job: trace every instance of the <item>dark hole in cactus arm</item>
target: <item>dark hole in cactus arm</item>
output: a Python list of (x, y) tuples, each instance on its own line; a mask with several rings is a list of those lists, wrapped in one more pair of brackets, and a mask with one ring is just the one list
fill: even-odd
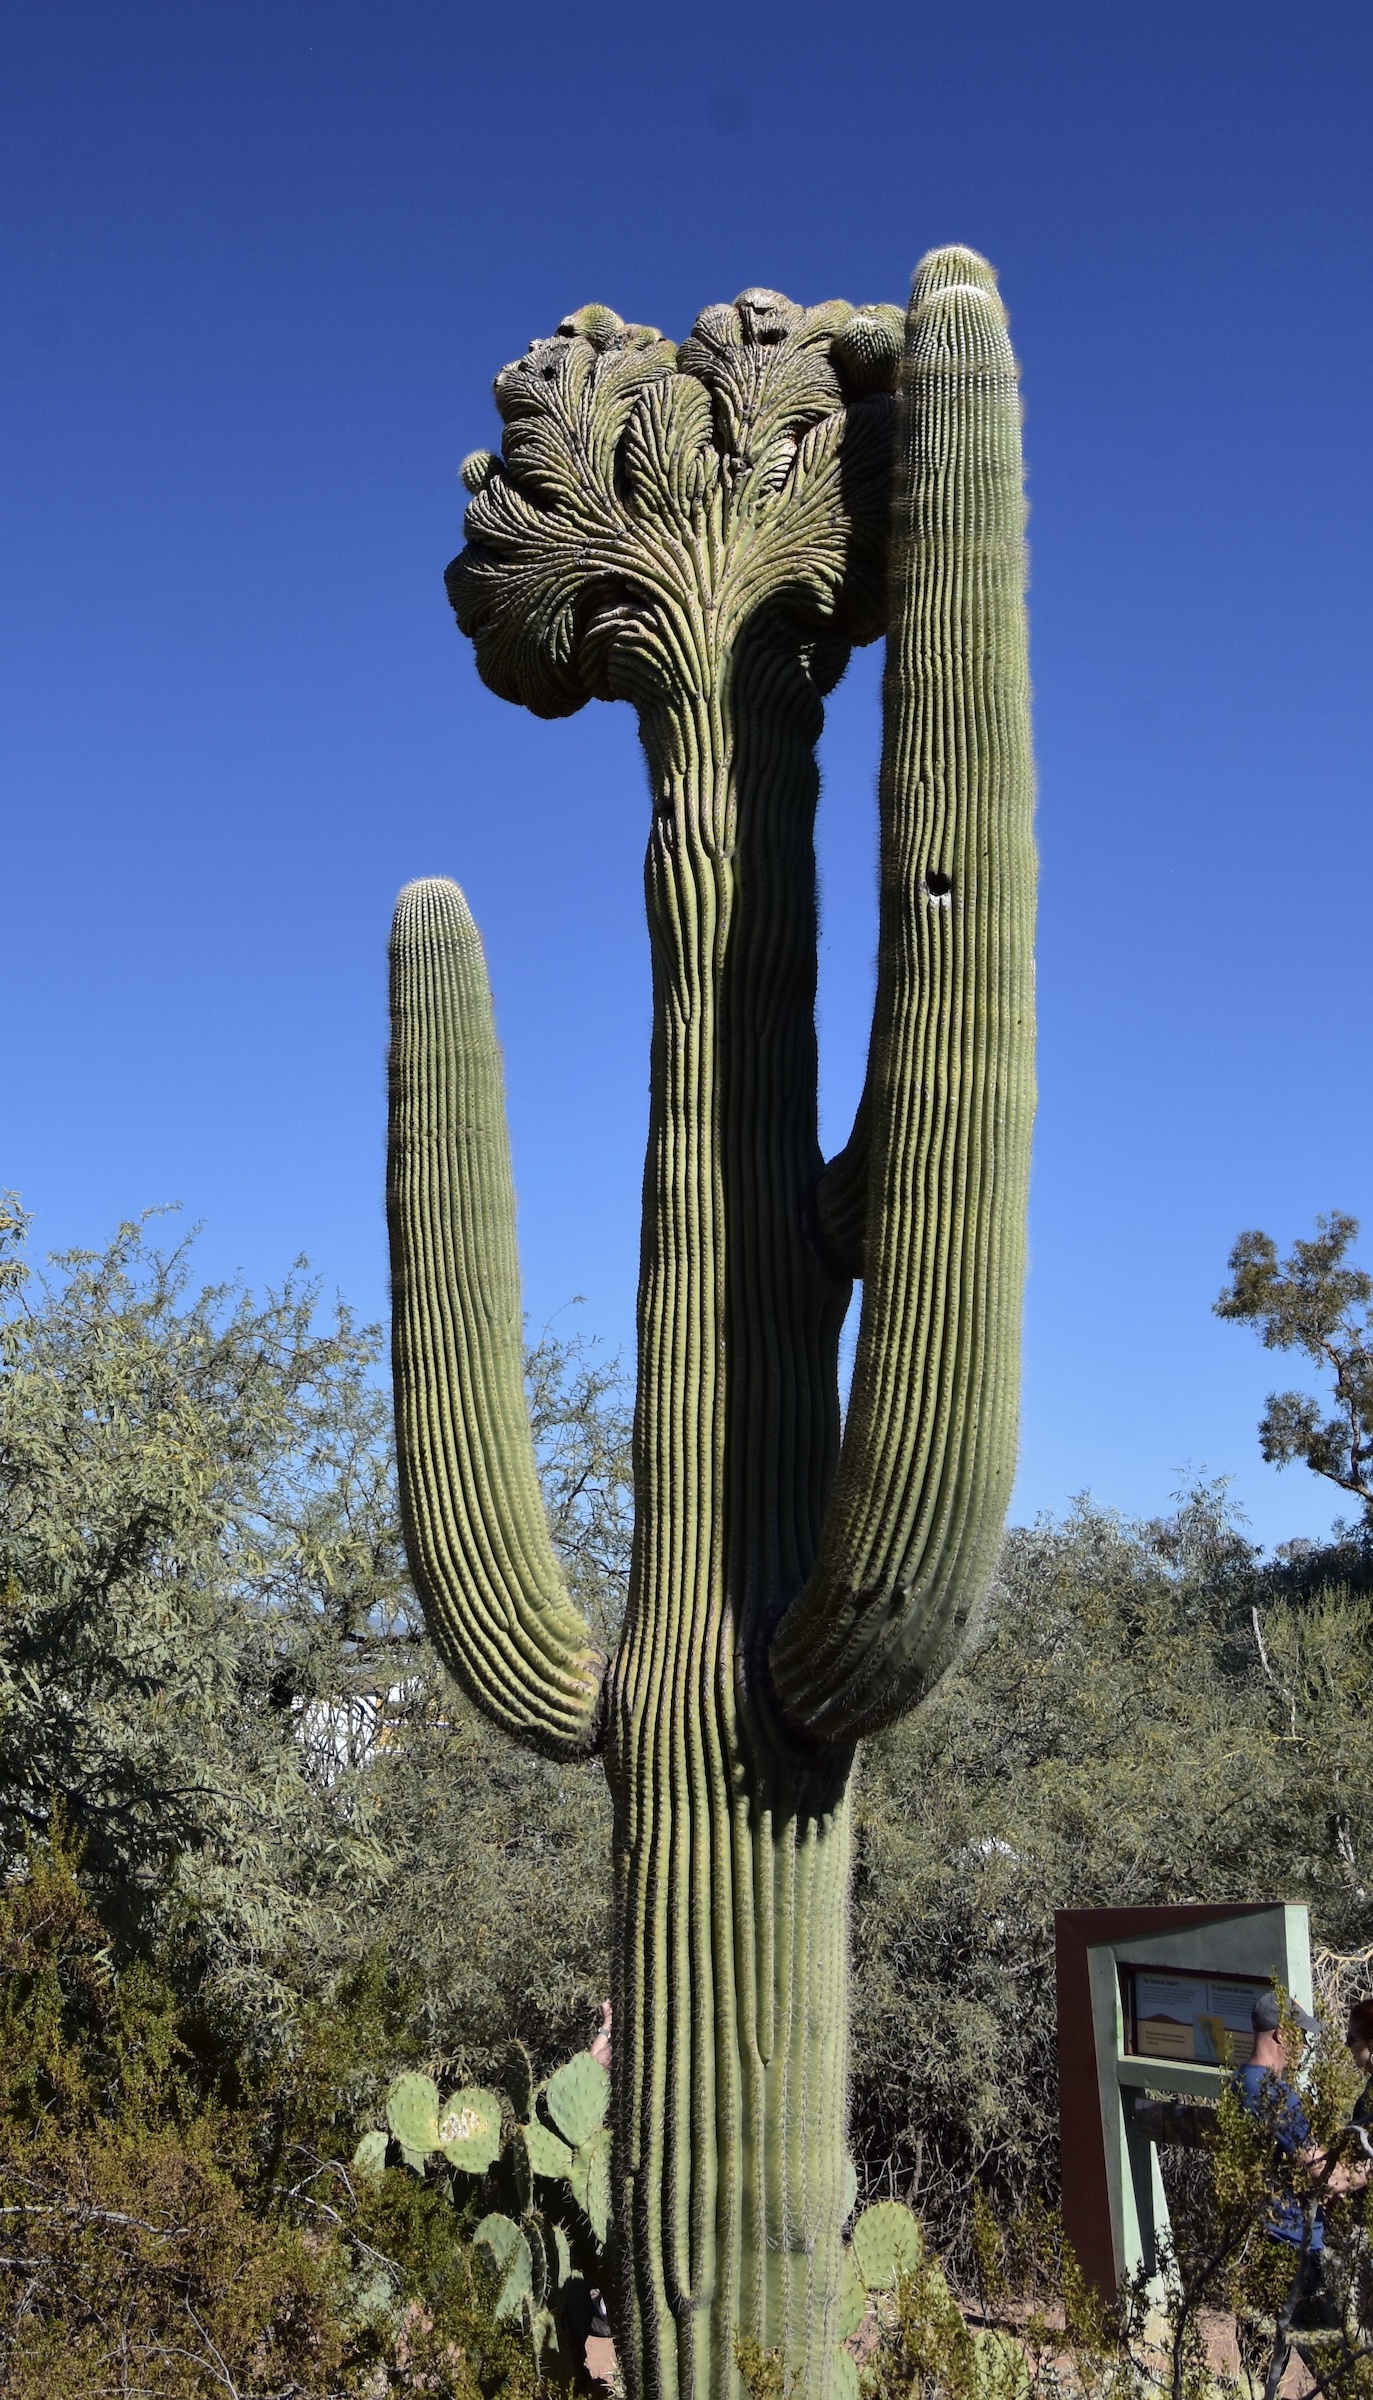
[(952, 878), (942, 870), (928, 870), (923, 879), (923, 888), (929, 898), (937, 900), (948, 897), (952, 891)]

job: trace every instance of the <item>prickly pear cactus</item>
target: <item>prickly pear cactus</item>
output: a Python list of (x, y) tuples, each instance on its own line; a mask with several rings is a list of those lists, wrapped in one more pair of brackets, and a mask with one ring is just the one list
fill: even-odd
[[(521, 1313), (499, 1058), (479, 937), (456, 885), (430, 880), (401, 895), (392, 941), (391, 1225), (398, 1432), (409, 1559), (435, 1640), (475, 1701), (515, 1735), (555, 1756), (602, 1750), (614, 1801), (617, 1927), (611, 2165), (618, 2250), (617, 2337), (631, 2395), (716, 2400), (737, 2389), (737, 2339), (780, 2350), (795, 2400), (821, 2400), (836, 2388), (843, 2220), (853, 2199), (844, 2135), (850, 1769), (856, 1740), (918, 1702), (954, 1653), (996, 1554), (1014, 1463), (1032, 1069), (1033, 844), (1018, 393), (1005, 319), (987, 263), (958, 248), (925, 259), (908, 308), (799, 307), (766, 290), (705, 311), (681, 348), (603, 308), (583, 309), (496, 379), (503, 448), (468, 459), (467, 547), (449, 570), (449, 595), (490, 688), (548, 717), (616, 697), (637, 707), (652, 792), (646, 876), (655, 1006), (639, 1303), (635, 1566), (619, 1655), (603, 1661), (563, 1586), (543, 1515), (521, 1383)], [(816, 1135), (814, 816), (822, 703), (855, 644), (888, 632), (882, 773), (879, 974), (867, 1083), (850, 1142), (826, 1165)], [(856, 1371), (841, 1444), (837, 1344), (855, 1275), (864, 1282)], [(549, 2130), (579, 2158), (591, 2142), (553, 2114)], [(602, 2187), (583, 2161), (588, 2210)]]
[(502, 2214), (493, 2212), (480, 2221), (473, 2234), (474, 2246), (486, 2252), (496, 2273), (493, 2313), (498, 2321), (516, 2314), (525, 2302), (536, 2305), (534, 2260), (529, 2238), (519, 2225)]
[(371, 2182), (380, 2177), (385, 2170), (389, 2145), (387, 2132), (379, 2129), (371, 2129), (362, 2136), (354, 2153), (353, 2164), (363, 2178)]
[(849, 2251), (858, 2282), (865, 2294), (894, 2289), (901, 2277), (915, 2273), (923, 2260), (923, 2242), (919, 2223), (911, 2211), (899, 2202), (889, 2201), (874, 2204), (859, 2216), (850, 2235)]
[(438, 2145), (448, 2162), (466, 2172), (479, 2173), (492, 2164), (502, 2150), (501, 2105), (496, 2093), (471, 2087), (450, 2095), (442, 2105), (437, 2126)]
[[(836, 2333), (840, 2346), (846, 2344), (872, 2314), (874, 2302), (895, 2294), (902, 2280), (918, 2274), (925, 2257), (920, 2221), (901, 2202), (878, 2202), (860, 2214), (843, 2249)], [(834, 2360), (832, 2400), (858, 2400), (859, 2382), (853, 2353), (841, 2346)]]
[(439, 2093), (431, 2078), (417, 2073), (407, 2073), (394, 2080), (387, 2097), (387, 2120), (390, 2131), (400, 2145), (408, 2160), (422, 2162), (439, 2146)]
[(604, 2126), (610, 2100), (610, 2077), (605, 2067), (588, 2053), (581, 2053), (550, 2076), (543, 2095), (547, 2112), (565, 2141), (575, 2149), (588, 2141)]
[[(354, 2153), (353, 2168), (367, 2182), (405, 2171), (446, 2192), (466, 2218), (482, 2210), (470, 2240), (487, 2277), (486, 2298), (496, 2319), (516, 2321), (528, 2337), (540, 2386), (548, 2375), (580, 2383), (594, 2292), (609, 2281), (604, 2255), (609, 2215), (609, 2077), (597, 2058), (581, 2053), (536, 2087), (524, 2047), (512, 2042), (503, 2061), (505, 2095), (473, 2086), (441, 2098), (430, 2077), (409, 2071), (394, 2078), (386, 2097), (386, 2127), (364, 2131)], [(551, 2119), (568, 2128), (568, 2139), (553, 2130)]]

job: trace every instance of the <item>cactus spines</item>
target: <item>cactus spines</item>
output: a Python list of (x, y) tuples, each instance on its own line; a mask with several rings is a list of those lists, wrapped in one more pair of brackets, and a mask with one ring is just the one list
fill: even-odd
[(574, 2149), (541, 2121), (536, 2115), (520, 2128), (533, 2175), (551, 2179), (564, 2179), (569, 2176)]
[(498, 2321), (515, 2314), (526, 2303), (533, 2305), (534, 2265), (530, 2242), (525, 2231), (501, 2212), (492, 2212), (481, 2220), (472, 2236), (473, 2246), (486, 2251), (497, 2279), (492, 2312)]
[(897, 2201), (876, 2202), (858, 2217), (851, 2236), (850, 2257), (864, 2292), (892, 2290), (903, 2275), (915, 2274), (923, 2260), (923, 2241), (920, 2224), (909, 2208)]
[(514, 2214), (522, 2219), (527, 2217), (533, 2206), (534, 2193), (532, 2164), (529, 2151), (521, 2129), (517, 2128), (504, 2148), (501, 2157), (499, 2182)]
[(844, 2252), (837, 2322), (837, 2332), (840, 2342), (846, 2341), (857, 2331), (862, 2322), (867, 2306), (867, 2290), (854, 2258), (851, 2245), (846, 2245)]
[(353, 2164), (361, 2175), (371, 2182), (377, 2180), (385, 2170), (389, 2140), (387, 2131), (374, 2129), (365, 2132), (359, 2141), (353, 2155)]
[(568, 2178), (574, 2196), (585, 2215), (597, 2242), (603, 2245), (607, 2238), (611, 2196), (610, 2129), (602, 2127), (574, 2152)]
[[(915, 1702), (951, 1654), (992, 1562), (1012, 1465), (1032, 1039), (1029, 947), (1033, 894), (1020, 467), (1014, 369), (992, 272), (969, 251), (938, 251), (921, 265), (910, 309), (803, 308), (761, 287), (702, 313), (681, 349), (601, 308), (579, 311), (496, 380), (503, 453), (468, 461), (467, 544), (447, 584), (490, 688), (548, 717), (616, 696), (637, 706), (653, 805), (645, 874), (655, 1003), (638, 1317), (634, 1562), (623, 1638), (605, 1676), (547, 1552), (519, 1388), (519, 1312), (499, 1071), (481, 951), (457, 887), (434, 881), (403, 894), (393, 949), (392, 1231), (398, 1416), (411, 1561), (438, 1642), (476, 1700), (519, 1737), (566, 1755), (601, 1742), (614, 1801), (617, 1948), (611, 2157), (618, 2242), (617, 2338), (632, 2400), (728, 2400), (741, 2334), (779, 2351), (796, 2400), (829, 2400), (841, 2381), (841, 2227), (854, 2198), (844, 2136), (850, 1765), (856, 1737)], [(882, 948), (867, 1088), (847, 1149), (826, 1169), (816, 1137), (814, 804), (821, 704), (853, 645), (889, 629), (882, 777)], [(539, 2106), (571, 2148), (570, 2181), (598, 2201), (605, 2136), (564, 2118), (550, 2084)], [(866, 1278), (858, 1367), (841, 1460), (837, 1343), (854, 1273)]]
[(534, 2088), (532, 2064), (526, 2049), (517, 2038), (507, 2045), (502, 2061), (501, 2073), (503, 2086), (517, 2120), (529, 2118), (533, 2108)]

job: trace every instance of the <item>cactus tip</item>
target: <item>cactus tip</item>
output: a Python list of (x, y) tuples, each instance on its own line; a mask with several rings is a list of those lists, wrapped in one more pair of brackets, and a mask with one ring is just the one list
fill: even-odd
[(984, 257), (968, 246), (952, 244), (932, 248), (920, 260), (913, 277), (913, 296), (922, 296), (957, 285), (977, 287), (999, 298), (996, 271)]

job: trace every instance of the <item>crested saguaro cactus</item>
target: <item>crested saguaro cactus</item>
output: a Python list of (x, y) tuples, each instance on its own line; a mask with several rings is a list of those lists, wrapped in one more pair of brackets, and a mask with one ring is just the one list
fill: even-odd
[[(548, 717), (621, 696), (637, 706), (653, 801), (646, 870), (654, 1007), (640, 1281), (634, 1566), (622, 1642), (607, 1663), (566, 1594), (546, 1531), (522, 1390), (520, 1301), (500, 1066), (480, 942), (456, 885), (427, 880), (403, 893), (394, 925), (390, 1204), (402, 1493), (412, 1567), (436, 1643), (474, 1700), (513, 1735), (559, 1757), (602, 1749), (615, 1807), (616, 1916), (613, 2152), (620, 2348), (632, 2394), (712, 2400), (736, 2390), (739, 2336), (781, 2349), (790, 2392), (822, 2400), (839, 2381), (841, 2229), (854, 2189), (845, 2144), (847, 1797), (856, 1741), (916, 1704), (951, 1658), (992, 1566), (1013, 1474), (1032, 1070), (1034, 859), (1017, 375), (992, 271), (973, 252), (947, 248), (922, 262), (908, 309), (799, 308), (767, 290), (706, 310), (683, 346), (587, 307), (496, 379), (504, 452), (468, 460), (467, 546), (448, 572), (450, 597), (490, 687)], [(854, 645), (886, 632), (878, 988), (866, 1088), (849, 1144), (826, 1166), (817, 1147), (813, 825), (822, 703)], [(865, 1283), (853, 1389), (841, 1439), (837, 1343), (854, 1276)]]

